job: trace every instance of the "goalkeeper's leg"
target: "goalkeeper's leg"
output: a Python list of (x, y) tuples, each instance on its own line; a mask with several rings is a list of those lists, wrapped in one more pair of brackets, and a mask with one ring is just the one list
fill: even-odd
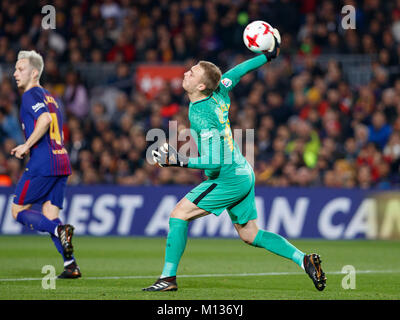
[(264, 248), (271, 252), (289, 259), (297, 264), (302, 268), (303, 261), (305, 254), (299, 250), (291, 244), (284, 238), (280, 235), (259, 229), (256, 223), (256, 220), (250, 220), (245, 224), (241, 225), (239, 224), (235, 224), (235, 227), (241, 239), (248, 244), (257, 247)]
[(259, 229), (256, 224), (256, 220), (250, 220), (244, 224), (234, 224), (237, 231), (241, 239), (248, 244), (253, 246), (263, 248), (273, 253), (291, 260), (304, 269), (312, 280), (316, 288), (321, 291), (325, 288), (326, 282), (326, 278), (321, 266), (321, 261), (319, 255), (313, 254), (307, 255), (298, 249), (281, 236), (277, 234)]
[(145, 291), (176, 291), (177, 287), (176, 276), (179, 263), (186, 247), (188, 226), (189, 221), (209, 214), (208, 212), (198, 207), (187, 199), (183, 198), (176, 206), (172, 212), (169, 222), (169, 230), (166, 245), (164, 267), (160, 278), (152, 285), (141, 290)]

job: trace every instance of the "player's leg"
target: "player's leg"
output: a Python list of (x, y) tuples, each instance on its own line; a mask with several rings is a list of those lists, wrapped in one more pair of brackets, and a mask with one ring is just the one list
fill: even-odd
[(46, 186), (39, 181), (38, 177), (32, 176), (26, 173), (24, 173), (16, 187), (13, 204), (11, 209), (14, 219), (33, 230), (48, 232), (51, 234), (57, 234), (57, 228), (58, 224), (49, 220), (39, 212), (31, 209), (33, 203), (36, 203), (42, 192)]
[[(143, 289), (147, 291), (167, 291), (176, 290), (176, 274), (179, 262), (186, 245), (188, 225), (189, 221), (207, 215), (211, 213), (218, 216), (229, 204), (240, 200), (246, 194), (246, 190), (241, 183), (235, 180), (235, 188), (227, 189), (233, 184), (221, 179), (210, 179), (203, 182), (188, 193), (176, 206), (172, 212), (169, 224), (170, 228), (168, 233), (164, 268), (161, 277), (153, 286)], [(240, 186), (239, 189), (237, 186), (238, 182)], [(245, 178), (240, 179), (245, 182)]]
[(57, 249), (62, 255), (64, 262), (64, 270), (57, 278), (73, 278), (73, 279), (81, 277), (81, 273), (73, 254), (72, 238), (73, 234), (73, 227), (70, 225), (63, 225), (59, 217), (59, 213), (63, 206), (65, 191), (68, 177), (66, 176), (51, 177), (55, 181), (42, 201), (44, 201), (42, 208), (43, 213), (48, 219), (57, 223), (62, 228), (62, 232), (66, 237), (51, 237)]
[(290, 243), (283, 237), (277, 234), (263, 230), (259, 229), (256, 223), (256, 220), (251, 220), (244, 224), (234, 224), (235, 227), (241, 239), (248, 244), (257, 247), (263, 248), (271, 252), (283, 257), (287, 258), (291, 260), (304, 269), (303, 265), (303, 261), (305, 254), (298, 249)]
[(163, 271), (159, 279), (151, 286), (143, 289), (145, 291), (176, 291), (177, 287), (176, 278), (178, 266), (186, 246), (187, 240), (188, 222), (208, 214), (210, 213), (198, 207), (186, 198), (182, 198), (177, 204), (171, 213), (169, 223), (169, 230), (167, 238)]
[[(75, 258), (73, 254), (68, 258), (64, 253), (64, 249), (60, 239), (54, 235), (50, 234), (51, 238), (57, 250), (61, 255), (63, 259), (64, 263), (64, 269), (62, 273), (57, 277), (64, 279), (73, 279), (81, 277), (80, 269), (76, 262)], [(42, 204), (42, 211), (45, 216), (50, 220), (57, 223), (59, 225), (63, 225), (59, 217), (60, 208), (57, 206), (52, 204), (50, 200), (47, 201)]]
[(72, 250), (71, 238), (73, 231), (73, 227), (69, 225), (60, 225), (56, 222), (49, 219), (41, 212), (31, 209), (32, 204), (37, 203), (41, 203), (45, 197), (49, 194), (57, 181), (57, 177), (51, 177), (31, 176), (25, 173), (17, 184), (15, 195), (11, 210), (14, 218), (20, 223), (28, 227), (32, 230), (47, 232), (59, 238), (63, 246), (64, 253), (67, 257), (72, 255)]
[(18, 214), (23, 211), (31, 209), (32, 205), (33, 204), (18, 205), (14, 203), (13, 203), (11, 207), (11, 212), (14, 219), (22, 224), (24, 224), (20, 221), (18, 221)]
[(48, 219), (43, 215), (39, 212), (31, 209), (32, 204), (24, 205), (20, 205), (13, 202), (11, 209), (14, 219), (25, 226), (29, 227), (32, 230), (43, 232), (47, 232), (54, 235), (58, 235), (57, 230), (58, 224)]
[(241, 239), (248, 244), (257, 247), (263, 248), (273, 253), (291, 260), (304, 269), (312, 280), (316, 288), (321, 291), (325, 288), (326, 282), (326, 277), (322, 270), (320, 257), (316, 254), (311, 254), (307, 255), (288, 242), (284, 237), (274, 233), (259, 229), (256, 222), (257, 214), (255, 203), (254, 185), (252, 189), (244, 199), (230, 207), (227, 210)]
[(248, 244), (256, 247), (263, 248), (273, 253), (291, 260), (301, 267), (302, 267), (312, 280), (316, 288), (321, 291), (326, 287), (326, 278), (321, 266), (321, 260), (318, 254), (309, 254), (307, 255), (288, 242), (285, 238), (277, 234), (260, 229), (257, 227), (256, 220), (251, 220), (244, 224), (234, 224), (235, 227), (241, 239)]
[(276, 254), (292, 260), (302, 268), (302, 265), (305, 254), (296, 248), (280, 235), (259, 229), (256, 222), (257, 216), (257, 212), (255, 202), (255, 178), (253, 170), (251, 169), (248, 176), (249, 190), (245, 196), (237, 202), (229, 206), (227, 210), (236, 229), (241, 239), (250, 245), (267, 249), (267, 250)]
[(167, 238), (166, 246), (165, 263), (161, 277), (165, 277), (176, 276), (178, 265), (181, 257), (185, 249), (187, 240), (187, 234), (189, 221), (207, 215), (209, 213), (195, 205), (187, 199), (183, 197), (177, 204), (171, 214), (169, 221), (169, 230)]
[[(47, 201), (42, 204), (42, 211), (45, 217), (61, 226), (63, 224), (59, 218), (59, 214), (60, 208), (54, 205), (52, 205), (50, 200)], [(51, 238), (58, 251), (62, 256), (64, 260), (64, 265), (65, 263), (69, 264), (74, 261), (74, 259), (72, 255), (69, 259), (65, 257), (63, 247), (59, 238), (52, 234), (51, 233)]]

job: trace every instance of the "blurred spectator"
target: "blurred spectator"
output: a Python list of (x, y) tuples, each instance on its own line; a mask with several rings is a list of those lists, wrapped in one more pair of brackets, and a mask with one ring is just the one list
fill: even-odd
[(13, 139), (17, 144), (21, 144), (25, 141), (21, 131), (21, 126), (18, 120), (18, 118), (13, 112), (14, 108), (9, 100), (3, 100), (0, 104), (0, 144), (6, 137)]
[(66, 76), (66, 83), (65, 92), (63, 98), (65, 107), (67, 114), (71, 114), (81, 119), (82, 119), (88, 114), (89, 110), (89, 106), (88, 95), (87, 90), (84, 85), (79, 82), (79, 78), (78, 74), (74, 71), (69, 71)]
[(381, 150), (384, 148), (392, 132), (392, 129), (390, 125), (386, 123), (386, 119), (384, 113), (379, 111), (376, 112), (372, 114), (372, 123), (369, 127), (368, 130), (369, 129), (368, 141), (376, 143)]
[(400, 159), (400, 133), (398, 132), (394, 132), (390, 137), (388, 142), (385, 147), (383, 151), (384, 156), (394, 162), (395, 161), (399, 159)]
[(372, 187), (372, 184), (371, 171), (370, 167), (366, 165), (362, 165), (364, 166), (359, 167), (357, 174), (357, 182), (358, 186), (362, 189), (368, 189)]
[(120, 63), (117, 67), (115, 75), (109, 79), (107, 84), (114, 87), (119, 90), (124, 92), (125, 94), (129, 96), (131, 92), (133, 83), (133, 80), (128, 64), (124, 63)]
[(107, 54), (107, 61), (112, 62), (132, 62), (135, 58), (135, 48), (131, 42), (129, 34), (126, 32), (121, 32), (118, 38), (116, 43)]
[(119, 19), (120, 18), (122, 13), (121, 10), (121, 9), (118, 3), (113, 1), (114, 0), (105, 0), (103, 4), (100, 6), (100, 10), (102, 18), (104, 19), (111, 18), (115, 18)]
[(312, 169), (316, 165), (320, 148), (320, 140), (318, 134), (314, 131), (312, 129), (311, 125), (306, 121), (299, 119), (296, 125), (295, 137), (287, 144), (286, 151), (292, 155), (297, 152), (306, 166)]

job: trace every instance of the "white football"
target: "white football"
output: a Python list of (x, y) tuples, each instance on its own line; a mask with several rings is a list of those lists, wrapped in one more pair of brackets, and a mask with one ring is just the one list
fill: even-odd
[(277, 38), (278, 43), (280, 44), (281, 38), (278, 30), (274, 28), (269, 24), (264, 21), (258, 20), (252, 22), (245, 27), (243, 34), (243, 40), (247, 48), (252, 51), (256, 53), (264, 53), (273, 51), (275, 44), (273, 36)]

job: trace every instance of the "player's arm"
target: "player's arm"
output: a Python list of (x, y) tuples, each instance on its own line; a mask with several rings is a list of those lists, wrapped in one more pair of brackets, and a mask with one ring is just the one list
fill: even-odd
[(201, 169), (205, 170), (210, 169), (218, 169), (221, 167), (220, 146), (221, 148), (220, 142), (217, 136), (213, 138), (212, 134), (204, 138), (201, 139), (201, 157), (190, 158), (185, 156), (180, 153), (172, 146), (166, 143), (157, 150), (152, 150), (153, 159), (159, 166), (164, 167), (170, 166), (191, 168), (196, 169)]
[(48, 112), (43, 112), (38, 118), (36, 122), (35, 128), (30, 136), (24, 144), (19, 145), (11, 150), (11, 155), (15, 155), (16, 158), (20, 159), (24, 158), (25, 155), (29, 153), (30, 148), (36, 144), (43, 136), (49, 129), (52, 119)]
[(261, 54), (255, 57), (245, 61), (239, 64), (222, 75), (220, 87), (224, 88), (229, 91), (238, 83), (243, 76), (252, 71), (262, 66), (266, 63), (271, 61), (276, 58), (279, 54), (280, 46), (278, 39), (274, 36), (275, 45), (273, 51), (263, 54)]

